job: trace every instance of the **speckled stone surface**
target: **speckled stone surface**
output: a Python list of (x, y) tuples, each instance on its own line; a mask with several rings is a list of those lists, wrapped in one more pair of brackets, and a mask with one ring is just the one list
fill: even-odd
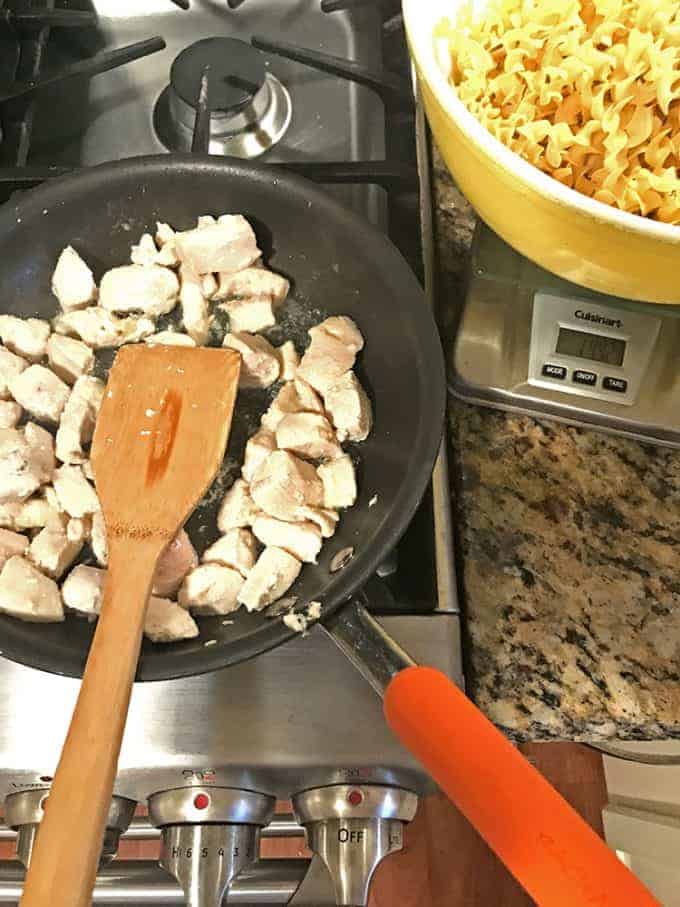
[[(452, 402), (449, 409), (449, 432), (452, 445), (451, 465), (459, 541), (458, 553), (465, 613), (468, 690), (477, 705), (515, 739), (654, 739), (680, 736), (680, 453), (596, 433)], [(452, 301), (461, 286), (461, 270), (471, 234), (472, 214), (435, 156), (435, 177), (440, 265), (444, 298)]]

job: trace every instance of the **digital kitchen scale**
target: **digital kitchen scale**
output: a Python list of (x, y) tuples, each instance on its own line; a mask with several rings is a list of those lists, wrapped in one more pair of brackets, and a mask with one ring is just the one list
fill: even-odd
[[(505, 243), (487, 227), (480, 223), (475, 232), (465, 299), (454, 349), (450, 388), (454, 395), (467, 401), (534, 416), (546, 416), (578, 425), (593, 427), (668, 446), (680, 447), (680, 306), (647, 304), (600, 294), (564, 280), (535, 265)], [(678, 290), (680, 303), (680, 266)]]

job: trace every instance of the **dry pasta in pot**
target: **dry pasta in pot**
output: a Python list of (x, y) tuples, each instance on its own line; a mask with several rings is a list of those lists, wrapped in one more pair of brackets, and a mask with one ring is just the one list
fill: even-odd
[(438, 26), (435, 37), (439, 59), (463, 104), (494, 136), (533, 165), (572, 189), (617, 208), (672, 224), (680, 224), (680, 3), (676, 0), (491, 0), (481, 9), (467, 4), (453, 23), (448, 19)]

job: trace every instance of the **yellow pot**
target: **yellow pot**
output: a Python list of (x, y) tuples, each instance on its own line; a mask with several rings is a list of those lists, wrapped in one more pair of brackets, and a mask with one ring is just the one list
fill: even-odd
[(433, 37), (435, 27), (445, 16), (454, 21), (465, 0), (402, 0), (408, 41), (417, 70), (429, 122), (438, 147), (458, 185), (481, 217), (502, 238), (527, 257), (563, 278), (604, 293), (650, 302), (680, 304), (680, 226), (672, 226), (621, 211), (587, 197), (563, 185), (537, 169), (500, 143), (466, 110), (437, 62)]

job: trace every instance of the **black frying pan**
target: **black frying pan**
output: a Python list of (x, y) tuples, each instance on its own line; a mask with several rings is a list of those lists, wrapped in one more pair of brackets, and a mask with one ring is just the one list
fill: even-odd
[[(442, 431), (445, 395), (444, 371), (438, 333), (413, 273), (386, 237), (308, 182), (275, 170), (211, 158), (167, 156), (131, 159), (90, 169), (49, 183), (4, 206), (0, 215), (0, 310), (22, 316), (52, 317), (58, 309), (49, 284), (58, 254), (66, 244), (73, 244), (99, 276), (108, 268), (129, 261), (130, 245), (162, 219), (180, 230), (192, 227), (200, 213), (242, 212), (253, 224), (267, 264), (292, 280), (292, 299), (285, 305), (280, 326), (269, 333), (275, 343), (292, 336), (300, 350), (308, 341), (306, 329), (329, 314), (348, 314), (357, 321), (366, 341), (357, 369), (373, 401), (376, 424), (368, 440), (352, 449), (358, 465), (359, 497), (355, 507), (343, 513), (336, 535), (325, 544), (317, 566), (306, 565), (292, 591), (300, 604), (320, 599), (326, 618), (364, 584), (404, 532), (427, 486)], [(169, 679), (217, 669), (253, 656), (286, 641), (292, 634), (281, 619), (239, 610), (228, 626), (218, 617), (201, 619), (198, 639), (169, 645), (144, 643), (138, 673), (139, 680)], [(31, 624), (0, 615), (0, 648), (5, 657), (45, 670), (71, 675), (82, 674), (93, 627), (80, 618), (70, 615), (63, 624)], [(273, 393), (252, 391), (239, 394), (222, 486), (223, 491)], [(188, 524), (189, 534), (200, 553), (216, 538), (215, 512), (221, 489), (217, 488)], [(356, 554), (343, 570), (331, 574), (330, 561), (339, 550), (352, 546)]]

